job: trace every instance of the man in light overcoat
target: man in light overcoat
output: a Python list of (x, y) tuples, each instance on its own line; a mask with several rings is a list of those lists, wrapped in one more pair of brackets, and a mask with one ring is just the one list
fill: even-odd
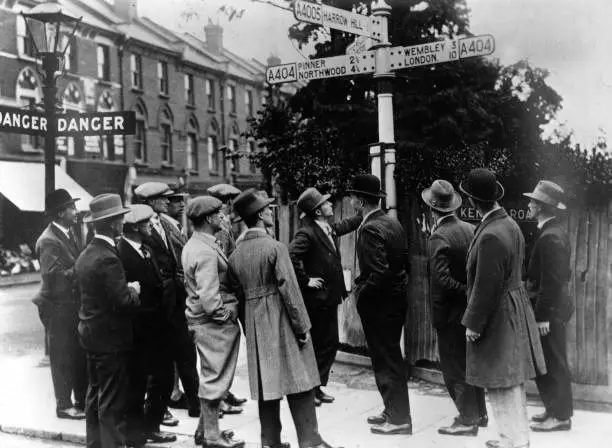
[(329, 448), (319, 434), (314, 401), (314, 390), (320, 383), (315, 356), (309, 333), (311, 326), (286, 245), (274, 240), (264, 228), (272, 224), (272, 214), (269, 206), (275, 199), (265, 199), (254, 189), (248, 189), (237, 197), (234, 203), (234, 209), (248, 227), (246, 234), (231, 256), (229, 262), (228, 287), (238, 295), (241, 308), (241, 317), (246, 336), (250, 391), (252, 399), (258, 400), (259, 414), (261, 426), (261, 442), (264, 447), (282, 448), (281, 439), (280, 400), (286, 395), (296, 429), (300, 448), (318, 447)]
[(461, 322), (466, 328), (467, 351), (466, 364), (466, 380), (469, 384), (487, 389), (501, 440), (490, 440), (485, 444), (490, 448), (523, 448), (529, 446), (529, 431), (524, 383), (546, 369), (534, 314), (522, 281), (524, 261), (524, 238), (518, 225), (497, 202), (504, 196), (503, 186), (497, 181), (494, 173), (484, 168), (472, 169), (465, 181), (460, 184), (460, 190), (469, 197), (471, 203), (483, 217), (468, 251), (467, 260), (467, 307)]

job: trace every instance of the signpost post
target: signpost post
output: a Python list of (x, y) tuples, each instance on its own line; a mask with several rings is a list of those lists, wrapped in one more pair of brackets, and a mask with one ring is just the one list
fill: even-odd
[(355, 43), (347, 48), (347, 55), (314, 59), (268, 67), (265, 78), (269, 84), (311, 80), (372, 73), (377, 82), (378, 122), (379, 142), (370, 145), (371, 172), (379, 177), (387, 195), (385, 200), (388, 213), (393, 216), (397, 216), (397, 204), (394, 174), (396, 155), (394, 136), (393, 95), (392, 83), (396, 70), (460, 60), (466, 58), (491, 55), (495, 49), (495, 42), (493, 36), (489, 35), (472, 36), (405, 47), (392, 47), (388, 39), (388, 22), (392, 8), (383, 0), (375, 0), (372, 6), (372, 16), (367, 16), (317, 3), (313, 3), (303, 0), (295, 0), (293, 11), (296, 19), (358, 35)]

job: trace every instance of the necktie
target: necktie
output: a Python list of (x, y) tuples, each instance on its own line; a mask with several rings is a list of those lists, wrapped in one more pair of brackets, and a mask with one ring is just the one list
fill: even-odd
[(168, 242), (167, 244), (165, 233), (161, 224), (160, 218), (157, 216), (155, 216), (152, 221), (154, 227), (157, 232), (160, 236), (165, 246), (168, 247)]
[(329, 225), (325, 225), (324, 228), (325, 228), (325, 232), (331, 242), (333, 247), (336, 248), (333, 237), (331, 228)]
[(80, 246), (76, 237), (72, 229), (69, 229), (68, 234), (68, 236), (70, 240), (75, 246), (78, 249), (80, 249)]

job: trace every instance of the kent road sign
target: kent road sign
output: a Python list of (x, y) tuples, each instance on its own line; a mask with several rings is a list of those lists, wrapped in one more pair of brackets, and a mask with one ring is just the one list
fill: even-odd
[(302, 0), (296, 0), (294, 4), (294, 17), (298, 20), (316, 24), (363, 36), (371, 36), (371, 20), (370, 16), (366, 16), (341, 9)]

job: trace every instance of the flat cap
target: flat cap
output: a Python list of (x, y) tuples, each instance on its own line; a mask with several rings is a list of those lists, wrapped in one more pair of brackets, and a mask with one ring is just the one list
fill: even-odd
[(167, 196), (173, 194), (173, 192), (166, 183), (159, 182), (147, 182), (137, 187), (134, 191), (137, 196), (143, 199), (151, 199), (162, 196)]
[(151, 218), (154, 214), (154, 210), (150, 206), (143, 204), (136, 204), (128, 206), (130, 210), (125, 216), (123, 221), (127, 224), (136, 224), (147, 220)]
[(208, 188), (207, 190), (209, 194), (220, 199), (224, 201), (231, 199), (238, 196), (242, 191), (232, 185), (224, 183), (220, 183), (222, 184), (217, 184)]
[(187, 205), (186, 212), (186, 216), (190, 219), (206, 216), (219, 210), (222, 208), (223, 204), (220, 200), (214, 197), (210, 196), (199, 196), (191, 200)]

